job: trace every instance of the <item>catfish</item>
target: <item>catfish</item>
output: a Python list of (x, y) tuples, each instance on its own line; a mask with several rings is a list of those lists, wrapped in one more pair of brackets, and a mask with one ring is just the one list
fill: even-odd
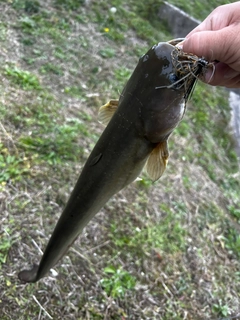
[(147, 53), (142, 56), (121, 94), (119, 100), (111, 100), (100, 108), (99, 115), (101, 121), (107, 125), (86, 162), (64, 210), (59, 219), (45, 250), (39, 265), (35, 265), (29, 270), (24, 270), (19, 273), (19, 279), (24, 282), (35, 282), (47, 275), (49, 271), (65, 254), (87, 224), (111, 197), (127, 186), (137, 178), (145, 166), (149, 178), (154, 181), (158, 180), (164, 172), (169, 158), (168, 141), (170, 135), (182, 119), (186, 109), (186, 103), (193, 89), (195, 83), (202, 71), (208, 67), (208, 62), (195, 56), (185, 55), (176, 45), (179, 41), (173, 41), (167, 42), (161, 42), (153, 46)]

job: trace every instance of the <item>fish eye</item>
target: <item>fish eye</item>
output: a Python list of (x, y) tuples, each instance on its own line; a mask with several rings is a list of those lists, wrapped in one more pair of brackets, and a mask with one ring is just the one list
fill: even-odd
[(169, 76), (169, 80), (171, 84), (171, 87), (175, 89), (177, 89), (181, 88), (182, 84), (182, 83), (175, 73), (171, 73)]
[(172, 84), (173, 84), (179, 80), (179, 79), (175, 73), (171, 73), (169, 76), (169, 79)]

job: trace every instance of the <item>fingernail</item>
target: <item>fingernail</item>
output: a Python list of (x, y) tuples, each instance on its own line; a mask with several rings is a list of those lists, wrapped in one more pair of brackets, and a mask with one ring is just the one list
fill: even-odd
[(212, 81), (214, 75), (214, 71), (211, 69), (207, 69), (205, 73), (203, 75), (204, 82), (209, 83)]
[(176, 47), (180, 50), (184, 49), (183, 48), (183, 42), (181, 42), (177, 44)]
[(224, 78), (227, 79), (231, 79), (237, 76), (238, 74), (239, 76), (239, 72), (232, 69), (228, 70), (224, 75)]

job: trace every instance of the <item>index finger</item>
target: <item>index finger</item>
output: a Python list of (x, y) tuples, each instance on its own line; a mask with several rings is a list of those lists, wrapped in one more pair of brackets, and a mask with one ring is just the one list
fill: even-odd
[(230, 25), (234, 15), (234, 14), (238, 8), (239, 11), (240, 6), (239, 2), (228, 5), (223, 5), (218, 7), (211, 12), (202, 23), (201, 23), (189, 33), (187, 34), (186, 38), (190, 37), (193, 34), (197, 32), (206, 31), (216, 31), (221, 29)]

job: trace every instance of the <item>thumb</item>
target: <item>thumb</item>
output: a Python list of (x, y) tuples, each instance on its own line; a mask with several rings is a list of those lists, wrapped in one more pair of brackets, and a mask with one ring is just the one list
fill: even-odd
[(236, 56), (237, 52), (236, 51), (236, 45), (234, 49), (234, 44), (236, 44), (236, 38), (239, 38), (239, 35), (235, 35), (236, 31), (229, 27), (227, 27), (220, 30), (214, 31), (202, 31), (191, 34), (188, 38), (186, 38), (182, 44), (183, 50), (185, 52), (191, 53), (204, 58), (210, 61), (218, 60), (227, 64), (231, 64), (234, 60), (233, 56)]

